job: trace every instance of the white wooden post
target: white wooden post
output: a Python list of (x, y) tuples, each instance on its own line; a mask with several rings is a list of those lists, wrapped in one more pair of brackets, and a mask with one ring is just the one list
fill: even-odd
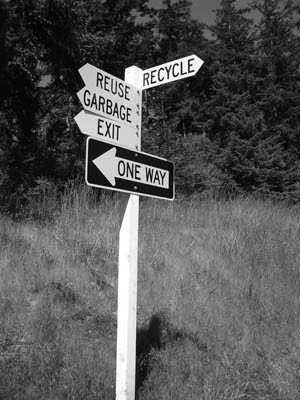
[[(116, 400), (134, 400), (135, 396), (136, 333), (137, 293), (137, 270), (138, 248), (138, 226), (139, 204), (139, 196), (123, 194), (123, 201), (121, 218), (122, 218), (119, 236), (119, 259), (118, 282), (118, 301), (117, 324), (117, 341), (116, 372)], [(142, 70), (134, 66), (125, 69), (125, 81), (141, 89)], [(141, 124), (142, 102), (140, 100), (140, 122), (136, 132), (139, 138), (139, 147), (135, 150), (140, 150), (141, 142)], [(142, 88), (140, 94), (142, 100)]]

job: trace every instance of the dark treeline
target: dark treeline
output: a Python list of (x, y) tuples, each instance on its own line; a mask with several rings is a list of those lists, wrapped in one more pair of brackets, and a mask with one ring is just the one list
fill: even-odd
[(191, 17), (189, 0), (163, 1), (162, 9), (152, 9), (147, 0), (0, 0), (0, 201), (2, 206), (12, 210), (46, 189), (84, 175), (85, 140), (74, 121), (74, 117), (82, 108), (75, 93), (84, 86), (77, 69), (87, 62), (123, 79), (125, 67), (136, 65), (143, 69), (195, 53), (206, 62), (195, 77), (148, 90), (144, 95), (143, 110), (142, 150), (174, 161), (176, 166), (176, 190), (186, 194), (210, 193), (223, 196), (250, 193), (295, 202), (300, 200), (300, 8), (293, 0), (251, 0), (247, 8), (240, 8), (235, 0), (222, 0), (213, 26), (207, 26)]

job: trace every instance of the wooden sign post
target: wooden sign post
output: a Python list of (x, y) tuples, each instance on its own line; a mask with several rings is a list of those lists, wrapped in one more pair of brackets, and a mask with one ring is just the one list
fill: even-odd
[[(136, 358), (136, 325), (137, 303), (137, 271), (138, 249), (138, 228), (139, 206), (139, 196), (131, 194), (132, 195), (124, 195), (123, 200), (125, 203), (125, 211), (123, 215), (119, 236), (118, 298), (117, 327), (117, 344), (116, 367), (116, 400), (134, 400), (135, 396), (135, 380)], [(133, 85), (141, 80), (142, 70), (134, 66), (125, 69), (125, 81)], [(140, 118), (138, 134), (139, 140), (139, 151), (141, 146), (141, 111)]]
[(120, 210), (118, 282), (117, 341), (116, 368), (116, 400), (134, 400), (135, 396), (137, 288), (138, 232), (139, 204), (139, 195), (163, 198), (170, 200), (174, 200), (174, 165), (166, 160), (140, 152), (141, 146), (142, 90), (195, 75), (204, 62), (196, 55), (192, 55), (157, 66), (144, 71), (134, 65), (125, 70), (125, 81), (115, 77), (89, 64), (85, 64), (79, 71), (86, 86), (77, 93), (78, 97), (84, 108), (74, 119), (83, 133), (90, 136), (87, 141), (86, 162), (86, 183), (89, 185), (123, 192)]

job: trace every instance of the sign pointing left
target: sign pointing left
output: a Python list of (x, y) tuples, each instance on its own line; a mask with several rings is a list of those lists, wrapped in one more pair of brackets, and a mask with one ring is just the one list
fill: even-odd
[(83, 110), (74, 117), (75, 120), (82, 133), (91, 136), (95, 137), (102, 140), (110, 142), (127, 147), (132, 148), (139, 148), (139, 135), (138, 128), (134, 129), (129, 126), (124, 124), (118, 123), (105, 117), (93, 114)]
[(92, 161), (108, 180), (112, 186), (116, 186), (116, 178), (128, 180), (154, 186), (168, 188), (169, 180), (169, 171), (154, 167), (149, 165), (143, 164), (122, 158), (116, 156), (117, 147), (113, 147), (109, 150)]
[(77, 93), (79, 99), (85, 110), (107, 118), (117, 122), (126, 124), (134, 129), (140, 129), (142, 106), (142, 91), (136, 87), (92, 65), (87, 63), (78, 70), (86, 86)]
[(78, 70), (86, 86), (103, 95), (103, 96), (108, 95), (114, 97), (118, 101), (122, 101), (134, 104), (140, 103), (141, 99), (141, 91), (136, 87), (90, 64), (88, 62)]
[(140, 104), (133, 104), (129, 103), (123, 99), (123, 100), (118, 101), (115, 96), (108, 93), (101, 94), (88, 87), (85, 87), (76, 93), (79, 99), (85, 110), (118, 122), (125, 123), (134, 128), (140, 124), (141, 106)]
[(159, 157), (154, 156), (94, 139), (90, 137), (87, 140), (86, 163), (86, 183), (91, 186), (148, 196), (174, 200), (174, 167), (173, 163)]

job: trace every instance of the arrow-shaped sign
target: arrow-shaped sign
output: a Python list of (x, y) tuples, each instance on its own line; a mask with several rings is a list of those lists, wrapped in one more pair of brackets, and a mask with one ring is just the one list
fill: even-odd
[(140, 152), (134, 151), (129, 149), (104, 142), (89, 137), (87, 140), (86, 165), (86, 183), (91, 186), (132, 193), (142, 195), (170, 199), (174, 199), (174, 164), (164, 159)]
[(143, 74), (141, 86), (144, 89), (150, 88), (156, 86), (188, 77), (193, 76), (196, 74), (204, 62), (204, 61), (195, 55), (191, 55), (186, 57), (169, 62), (143, 71)]
[(124, 100), (116, 100), (116, 97), (110, 93), (100, 94), (94, 91), (88, 87), (85, 87), (76, 93), (85, 110), (108, 118), (121, 123), (125, 123), (135, 129), (138, 124), (139, 127), (141, 119), (141, 105), (138, 103), (130, 103)]
[(105, 97), (108, 95), (113, 96), (118, 101), (122, 101), (134, 104), (140, 104), (142, 94), (140, 90), (136, 87), (128, 83), (123, 80), (116, 77), (88, 63), (87, 63), (78, 70), (86, 86)]
[(134, 149), (138, 149), (139, 143), (139, 136), (138, 125), (135, 129), (123, 123), (118, 123), (102, 116), (98, 116), (94, 114), (84, 111), (82, 111), (74, 117), (75, 120), (81, 132), (87, 135), (95, 137), (102, 140)]
[(114, 187), (116, 184), (116, 178), (128, 180), (158, 187), (168, 188), (169, 180), (169, 172), (166, 170), (160, 169), (149, 165), (143, 164), (122, 158), (116, 156), (117, 147), (113, 147), (109, 150), (92, 161), (96, 166)]

